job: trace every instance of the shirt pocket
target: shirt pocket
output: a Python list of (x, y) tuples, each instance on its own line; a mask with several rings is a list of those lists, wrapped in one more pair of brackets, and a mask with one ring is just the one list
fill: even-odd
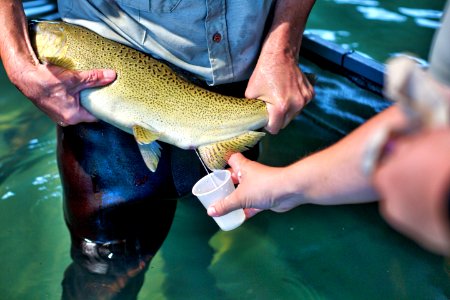
[(141, 11), (159, 13), (168, 13), (173, 12), (182, 0), (116, 0), (121, 5), (133, 8)]

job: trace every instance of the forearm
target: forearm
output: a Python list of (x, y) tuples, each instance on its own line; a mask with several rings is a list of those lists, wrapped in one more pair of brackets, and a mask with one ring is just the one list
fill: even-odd
[(269, 32), (267, 36), (262, 49), (262, 53), (283, 53), (291, 55), (295, 58), (298, 59), (303, 33), (309, 14), (314, 4), (315, 0), (306, 0), (302, 1), (296, 0), (278, 0), (276, 4), (273, 21)]
[(248, 84), (245, 94), (246, 98), (257, 98), (266, 102), (269, 119), (265, 129), (272, 134), (276, 134), (281, 129), (287, 126), (290, 122), (314, 96), (314, 89), (305, 77), (298, 66), (298, 59), (303, 33), (309, 13), (315, 0), (277, 0), (274, 15), (270, 29), (263, 43), (257, 63)]
[[(286, 167), (273, 168), (247, 159), (241, 154), (233, 154), (228, 161), (231, 168), (233, 177), (239, 184), (235, 192), (208, 209), (208, 215), (213, 216), (219, 216), (239, 208), (263, 210), (269, 209), (279, 212), (284, 212), (303, 204), (331, 205), (367, 202), (379, 199), (372, 186), (371, 179), (366, 177), (361, 167), (361, 162), (365, 154), (367, 144), (376, 132), (384, 127), (393, 128), (403, 126), (405, 122), (403, 115), (399, 108), (394, 106), (379, 114), (365, 123), (336, 144), (300, 160)], [(250, 217), (255, 214), (255, 210), (249, 210), (246, 217)]]
[(0, 3), (0, 23), (1, 27), (0, 42), (0, 58), (11, 81), (15, 83), (21, 76), (17, 73), (24, 72), (27, 66), (34, 66), (39, 63), (34, 53), (29, 38), (27, 21), (23, 9), (21, 1), (11, 0), (2, 0)]
[(363, 172), (361, 165), (368, 141), (373, 137), (373, 134), (383, 127), (394, 128), (401, 126), (405, 121), (401, 112), (398, 107), (394, 106), (381, 113), (368, 121), (337, 143), (330, 147), (305, 158), (290, 166), (285, 170), (287, 178), (296, 178), (291, 182), (290, 189), (290, 193), (294, 194), (301, 202), (299, 204), (305, 203), (324, 204), (341, 204), (367, 202), (377, 200), (377, 195), (372, 186), (370, 179)]

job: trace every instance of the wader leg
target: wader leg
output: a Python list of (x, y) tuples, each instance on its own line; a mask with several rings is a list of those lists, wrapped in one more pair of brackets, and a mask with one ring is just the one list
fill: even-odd
[(58, 161), (64, 193), (64, 211), (65, 219), (71, 235), (72, 243), (71, 252), (73, 263), (67, 268), (63, 282), (63, 299), (109, 299), (117, 296), (121, 299), (135, 298), (143, 282), (145, 273), (151, 260), (166, 238), (172, 222), (176, 206), (175, 190), (172, 181), (170, 162), (170, 151), (166, 151), (168, 146), (164, 145), (161, 159), (155, 174), (149, 171), (142, 160), (140, 153), (132, 136), (105, 123), (100, 122), (89, 124), (81, 124), (58, 129)]

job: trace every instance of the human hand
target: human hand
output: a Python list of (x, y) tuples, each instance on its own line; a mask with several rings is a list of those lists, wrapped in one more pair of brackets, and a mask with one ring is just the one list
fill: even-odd
[(218, 201), (213, 205), (208, 208), (208, 214), (213, 217), (221, 216), (236, 209), (243, 208), (248, 219), (262, 210), (270, 210), (278, 212), (282, 212), (287, 211), (298, 205), (299, 199), (294, 193), (289, 193), (289, 186), (286, 182), (285, 168), (270, 167), (248, 159), (244, 157), (240, 152), (232, 155), (228, 161), (231, 168), (232, 178), (234, 183), (239, 183), (235, 191), (225, 198)]
[(84, 89), (106, 85), (115, 80), (116, 74), (114, 70), (98, 69), (86, 71), (77, 71), (69, 70), (50, 64), (38, 64), (22, 71), (15, 76), (13, 81), (19, 90), (26, 96), (40, 109), (61, 126), (73, 125), (82, 122), (92, 122), (98, 120), (80, 105), (80, 91)]
[(393, 227), (410, 237), (429, 250), (436, 251), (447, 256), (450, 252), (450, 229), (447, 212), (448, 198), (450, 184), (450, 128), (432, 130), (425, 130), (413, 135), (398, 136), (390, 140), (387, 149), (381, 158), (380, 164), (374, 173), (373, 181), (375, 187), (381, 195), (380, 208), (382, 214)]
[(269, 121), (265, 128), (269, 133), (276, 134), (281, 129), (287, 126), (292, 119), (295, 118), (302, 109), (314, 96), (314, 88), (299, 68), (297, 60), (294, 55), (283, 53), (266, 53), (261, 55), (250, 79), (245, 93), (245, 97), (253, 99), (260, 99), (266, 102), (269, 116)]

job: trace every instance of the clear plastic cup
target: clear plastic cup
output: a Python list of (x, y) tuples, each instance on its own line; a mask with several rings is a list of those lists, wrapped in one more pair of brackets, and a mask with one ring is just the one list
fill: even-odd
[[(235, 190), (235, 188), (231, 178), (231, 172), (227, 170), (215, 170), (214, 172), (205, 176), (196, 183), (192, 189), (192, 193), (199, 199), (205, 208), (207, 208), (218, 200), (225, 198), (228, 195)], [(222, 230), (227, 231), (232, 230), (240, 226), (245, 220), (245, 214), (243, 209), (238, 209), (220, 217), (212, 217)]]

